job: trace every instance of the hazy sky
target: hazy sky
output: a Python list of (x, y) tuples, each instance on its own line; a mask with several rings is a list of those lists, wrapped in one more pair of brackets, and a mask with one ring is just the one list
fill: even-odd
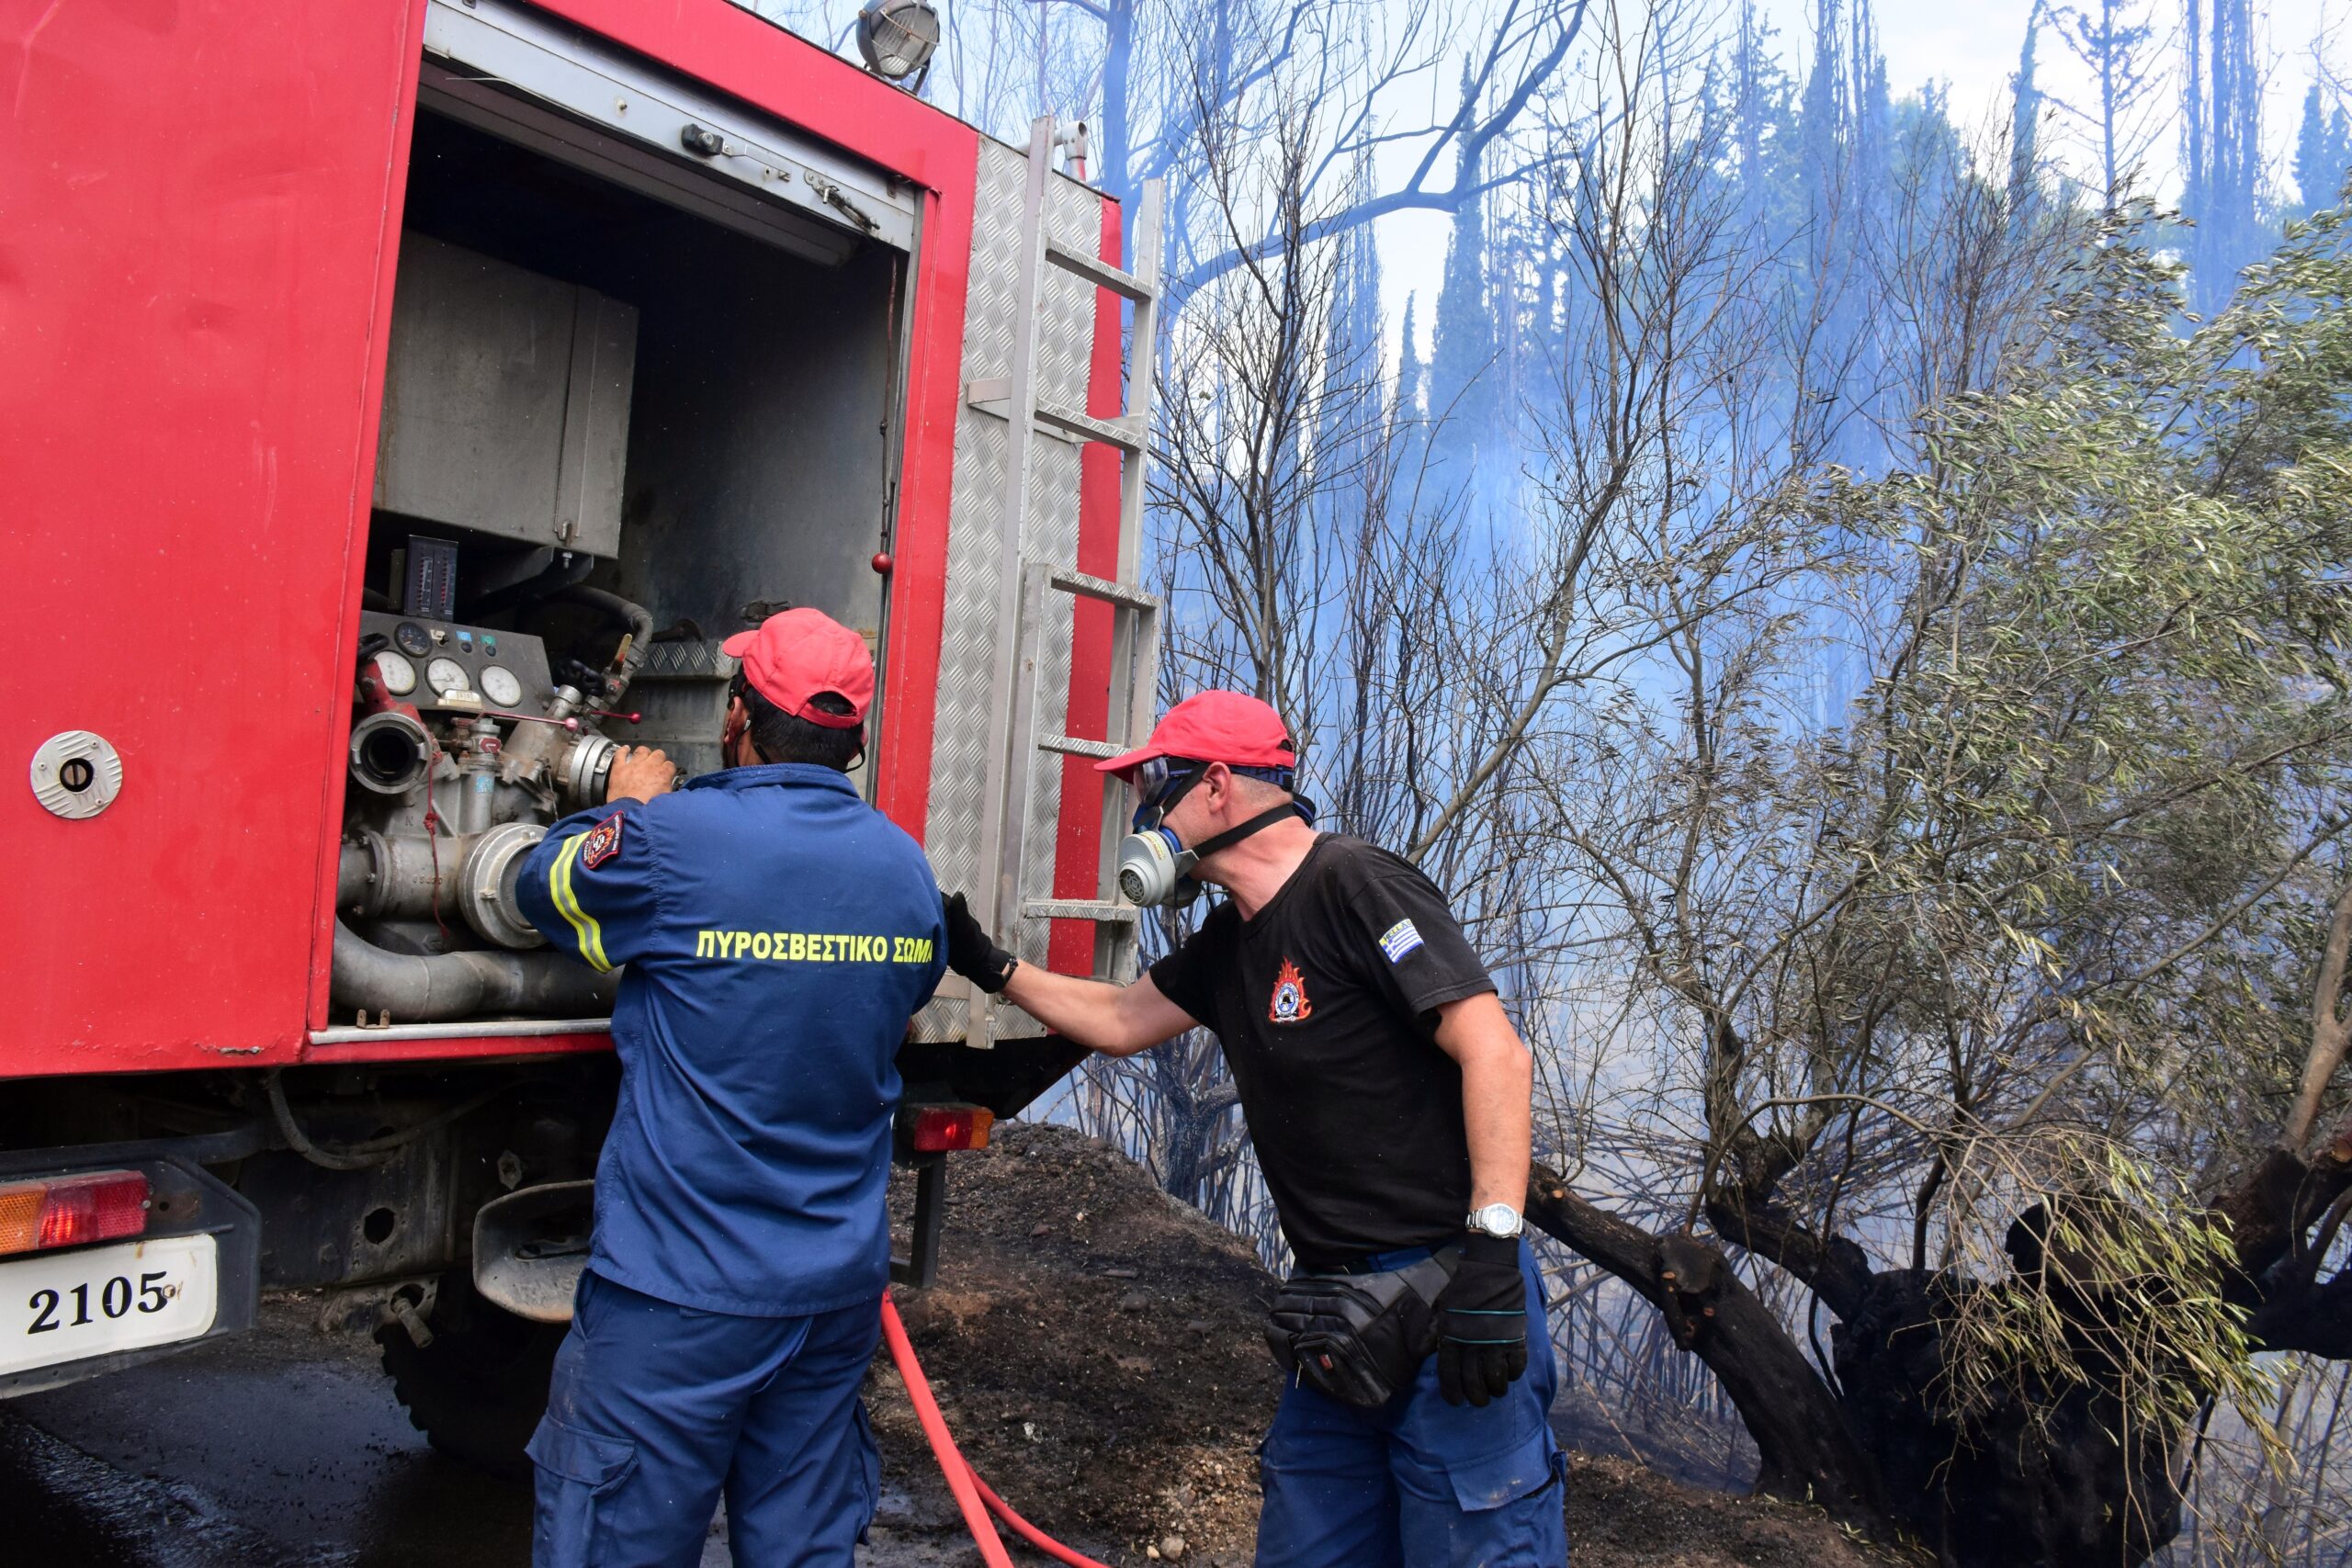
[[(1892, 92), (1898, 99), (1934, 81), (1949, 86), (1952, 117), (1966, 129), (2006, 123), (2009, 111), (2009, 93), (2026, 27), (2040, 0), (1877, 0), (1876, 14)], [(2289, 153), (2312, 73), (2312, 39), (2329, 37), (2328, 57), (2340, 71), (2352, 66), (2352, 0), (2256, 0), (2269, 78), (2265, 118), (2266, 139), (2277, 162)], [(1400, 317), (1408, 290), (1419, 296), (1419, 329), (1426, 354), (1432, 304), (1442, 276), (1449, 220), (1437, 214), (1401, 214), (1384, 220), (1379, 230), (1384, 282), (1393, 324)], [(1814, 0), (1758, 0), (1758, 7), (1778, 30), (1777, 51), (1799, 78), (1809, 56)], [(2087, 102), (2085, 71), (2044, 24), (2037, 52), (2037, 81), (2043, 90)], [(2167, 82), (2151, 96), (2165, 122), (2151, 150), (2149, 174), (2165, 199), (2177, 196), (2177, 132), (2171, 120), (2177, 90)], [(2177, 30), (2183, 0), (2139, 0), (2131, 9), (2154, 20), (2162, 36)], [(2076, 133), (2061, 121), (2049, 131), (2064, 139)], [(2177, 38), (2166, 52), (2167, 62), (2177, 59)], [(2098, 0), (2074, 0), (2078, 6), (2094, 7)]]
[[(2008, 113), (2009, 79), (2016, 71), (2028, 21), (2037, 9), (2037, 0), (1879, 0), (1876, 14), (1892, 90), (1898, 97), (1933, 80), (1950, 84), (1954, 114), (1963, 121)], [(2352, 0), (2256, 0), (2256, 28), (2265, 30), (2271, 80), (2266, 118), (2267, 136), (2280, 152), (2290, 144), (2311, 73), (2312, 41), (2352, 15)], [(2045, 22), (2037, 49), (2037, 81), (2043, 88), (2086, 102), (2087, 74)], [(1784, 55), (1791, 41), (1809, 39), (1813, 0), (1760, 0), (1759, 6), (1780, 30)], [(2182, 0), (2132, 0), (2130, 11), (2154, 21), (2160, 37), (2177, 32), (2182, 12)], [(2177, 137), (2168, 134), (2159, 139), (2169, 174)], [(2348, 37), (2340, 36), (2331, 56), (2342, 65)], [(2098, 0), (2074, 0), (2073, 9), (2096, 13)], [(2169, 110), (2174, 94), (2160, 91)]]

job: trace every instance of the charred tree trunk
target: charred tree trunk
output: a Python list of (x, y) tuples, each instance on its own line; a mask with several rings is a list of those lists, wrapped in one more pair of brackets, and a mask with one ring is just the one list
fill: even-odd
[(2303, 1351), (2332, 1359), (2352, 1359), (2352, 1269), (2322, 1279), (2321, 1270), (2352, 1205), (2352, 1114), (2347, 1114), (2308, 1157), (2293, 1148), (2275, 1147), (2252, 1165), (2215, 1202), (2215, 1211), (2228, 1222), (2237, 1254), (2237, 1272), (2224, 1284), (2227, 1295), (2249, 1312), (2248, 1332), (2264, 1349)]
[(1815, 1506), (1887, 1543), (1908, 1538), (1956, 1568), (2068, 1568), (2088, 1561), (2132, 1568), (2172, 1539), (2180, 1526), (2177, 1434), (2133, 1432), (2111, 1393), (2093, 1382), (2019, 1388), (1962, 1427), (1944, 1400), (1944, 1325), (1983, 1283), (1939, 1270), (1871, 1270), (1860, 1247), (1843, 1237), (1816, 1235), (1773, 1205), (1734, 1187), (1707, 1205), (1717, 1233), (1802, 1279), (1832, 1312), (1836, 1390), (1807, 1359), (1788, 1326), (1728, 1269), (1693, 1266), (1698, 1255), (1722, 1256), (1687, 1235), (1655, 1236), (1579, 1198), (1540, 1167), (1532, 1186), (1527, 1219), (1633, 1287), (1667, 1316), (1679, 1344), (1701, 1356), (1734, 1401), (1761, 1455), (1758, 1492)]
[[(1778, 1318), (1725, 1268), (1713, 1283), (1713, 1316), (1695, 1320), (1702, 1325), (1688, 1348), (1702, 1357), (1732, 1398), (1760, 1452), (1758, 1491), (1779, 1498), (1820, 1506), (1834, 1517), (1886, 1540), (1894, 1538), (1895, 1525), (1870, 1457), (1856, 1439), (1834, 1395)], [(1577, 1197), (1556, 1174), (1536, 1168), (1525, 1213), (1528, 1221), (1617, 1277), (1664, 1311), (1673, 1292), (1658, 1275), (1660, 1239)]]

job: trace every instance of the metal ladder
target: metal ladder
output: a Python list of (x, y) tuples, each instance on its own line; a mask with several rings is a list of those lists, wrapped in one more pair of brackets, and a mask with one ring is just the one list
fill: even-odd
[[(1020, 883), (1025, 856), (1032, 761), (1037, 750), (1103, 761), (1129, 748), (1149, 729), (1155, 712), (1160, 602), (1138, 583), (1148, 440), (1154, 390), (1151, 370), (1159, 295), (1163, 182), (1145, 182), (1132, 234), (1136, 271), (1126, 272), (1047, 235), (1045, 209), (1056, 136), (1052, 116), (1033, 123), (1026, 169), (1011, 367), (1007, 377), (971, 380), (965, 388), (966, 401), (1009, 421), (989, 712), (1008, 716), (1001, 744), (989, 750), (974, 913), (988, 930), (1005, 933), (1016, 919), (1079, 919), (1095, 922), (1097, 973), (1123, 980), (1133, 976), (1140, 932), (1136, 908), (1115, 900), (1115, 858), (1126, 815), (1123, 789), (1104, 788), (1099, 899), (1023, 898)], [(1117, 580), (1098, 579), (1059, 563), (1023, 559), (1020, 550), (1031, 478), (1031, 453), (1041, 428), (1083, 442), (1102, 442), (1123, 452)], [(1126, 411), (1108, 420), (1039, 401), (1035, 379), (1037, 319), (1046, 270), (1049, 265), (1120, 296), (1134, 305)], [(1102, 741), (1039, 732), (1037, 675), (1052, 592), (1104, 603), (1114, 609), (1109, 737)], [(997, 999), (973, 988), (966, 1038), (972, 1046), (992, 1045), (998, 1030)]]

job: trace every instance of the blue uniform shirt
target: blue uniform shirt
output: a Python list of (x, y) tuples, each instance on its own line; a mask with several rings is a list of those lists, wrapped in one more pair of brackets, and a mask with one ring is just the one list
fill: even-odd
[(736, 768), (696, 778), (678, 792), (578, 813), (557, 823), (526, 860), (518, 886), (524, 910), (554, 945), (602, 969), (627, 964), (612, 1021), (622, 1073), (619, 1104), (599, 1162), (590, 1269), (621, 1285), (679, 1305), (741, 1314), (786, 1316), (827, 1312), (876, 1297), (888, 1284), (888, 1242), (885, 1193), (899, 1081), (894, 1060), (910, 1018), (933, 991), (944, 966), (942, 898), (923, 852), (830, 767), (789, 764)]

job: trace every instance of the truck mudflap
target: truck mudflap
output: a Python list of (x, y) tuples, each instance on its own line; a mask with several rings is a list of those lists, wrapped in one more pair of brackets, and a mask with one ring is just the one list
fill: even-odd
[[(0, 1398), (33, 1393), (168, 1356), (208, 1339), (248, 1329), (254, 1324), (259, 1292), (260, 1215), (253, 1204), (199, 1167), (196, 1159), (236, 1157), (216, 1139), (177, 1139), (0, 1154), (0, 1236), (37, 1242), (41, 1230), (74, 1235), (74, 1222), (49, 1222), (43, 1215), (63, 1210), (95, 1213), (90, 1196), (104, 1193), (116, 1211), (90, 1241), (0, 1254)], [(123, 1212), (137, 1191), (132, 1176), (145, 1179), (143, 1217)]]

